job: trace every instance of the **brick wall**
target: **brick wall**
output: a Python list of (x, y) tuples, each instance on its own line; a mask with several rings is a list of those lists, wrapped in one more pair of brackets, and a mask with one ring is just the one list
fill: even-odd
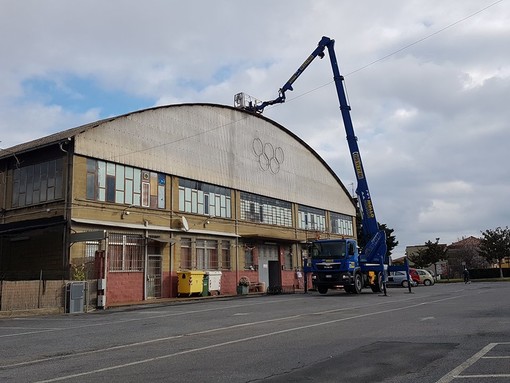
[[(167, 271), (163, 271), (161, 277), (161, 298), (167, 298), (176, 296), (177, 292), (177, 290), (176, 273), (171, 273)], [(174, 284), (174, 280), (175, 278), (175, 282)]]
[(109, 272), (107, 278), (107, 283), (106, 290), (107, 292), (106, 305), (117, 303), (126, 303), (143, 301), (144, 281), (144, 272)]
[(295, 271), (282, 271), (281, 277), (282, 279), (282, 287), (298, 287), (298, 282)]
[[(236, 294), (238, 282), (238, 279), (235, 271), (222, 271), (221, 286), (221, 294), (229, 295)], [(251, 282), (258, 282), (258, 273), (253, 271), (246, 271), (242, 270), (244, 271), (239, 271), (239, 277), (244, 276), (248, 277)]]

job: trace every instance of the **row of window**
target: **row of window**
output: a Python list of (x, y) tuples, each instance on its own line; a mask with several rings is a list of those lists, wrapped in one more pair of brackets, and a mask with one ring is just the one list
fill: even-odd
[(299, 206), (298, 211), (298, 224), (300, 229), (309, 230), (321, 231), (322, 232), (326, 231), (326, 218), (324, 210), (317, 209), (305, 206)]
[(180, 269), (218, 270), (231, 270), (231, 253), (230, 249), (231, 243), (227, 240), (217, 240), (203, 239), (181, 238), (181, 246)]
[[(231, 270), (232, 266), (231, 253), (231, 241), (183, 237), (180, 241), (180, 269), (215, 270)], [(135, 234), (109, 233), (108, 250), (108, 271), (128, 272), (139, 271), (144, 271), (145, 245), (149, 254), (161, 254), (161, 247), (155, 249), (153, 244), (142, 236)], [(253, 248), (245, 245), (244, 252), (244, 269), (257, 270), (259, 265), (254, 262)], [(100, 243), (96, 241), (87, 241), (85, 248), (85, 255), (88, 261), (93, 261), (96, 252), (100, 247)], [(259, 246), (259, 257), (272, 255), (277, 259), (278, 247)], [(284, 253), (283, 266), (284, 270), (291, 270), (293, 266), (292, 255), (290, 248)]]
[(56, 159), (36, 164), (14, 169), (13, 178), (12, 207), (21, 207), (55, 200), (63, 198), (63, 158)]
[(179, 179), (179, 210), (182, 212), (193, 213), (211, 216), (216, 216), (226, 218), (231, 218), (231, 193), (230, 189), (219, 187), (204, 183), (185, 179)]
[(261, 223), (281, 226), (292, 227), (292, 216), (291, 203), (271, 198), (244, 192), (241, 192), (240, 199), (240, 206), (241, 210), (240, 214), (241, 220), (244, 220)]
[[(147, 255), (162, 255), (162, 248), (156, 242), (145, 239), (142, 235), (132, 234), (112, 233), (110, 232), (108, 236), (108, 267), (109, 271), (144, 271), (145, 246), (147, 246)], [(94, 262), (96, 252), (100, 250), (100, 241), (88, 241), (85, 243), (84, 256), (87, 262)]]
[[(87, 181), (86, 198), (92, 200), (160, 209), (166, 209), (166, 178), (164, 174), (94, 159), (87, 159)], [(57, 159), (13, 170), (14, 175), (12, 207), (20, 207), (63, 198), (63, 159)], [(231, 189), (191, 180), (179, 179), (179, 211), (184, 212), (232, 219), (231, 202)], [(240, 193), (240, 220), (292, 228), (292, 204), (288, 202), (245, 192)], [(300, 205), (298, 209), (298, 225), (300, 229), (324, 232), (327, 230), (325, 210), (318, 209)], [(332, 233), (353, 236), (353, 217), (331, 212), (330, 228)]]
[(108, 202), (153, 208), (165, 209), (166, 179), (164, 174), (144, 170), (128, 166), (102, 161), (91, 159), (87, 159), (87, 189), (86, 193), (87, 199), (105, 202)]
[(349, 236), (354, 236), (353, 222), (352, 217), (346, 215), (335, 213), (330, 213), (331, 217), (331, 232), (334, 233)]
[(109, 270), (112, 271), (142, 271), (144, 268), (145, 242), (143, 237), (139, 235), (128, 235), (124, 234), (110, 233), (109, 236), (108, 246)]

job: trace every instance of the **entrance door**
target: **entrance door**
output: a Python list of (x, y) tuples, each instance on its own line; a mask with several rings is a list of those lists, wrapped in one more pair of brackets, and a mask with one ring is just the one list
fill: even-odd
[(278, 289), (281, 289), (281, 271), (280, 262), (278, 261), (269, 261), (268, 263), (269, 279), (269, 283), (268, 288), (270, 288), (274, 291), (278, 291)]
[(148, 259), (147, 280), (147, 298), (161, 298), (161, 256), (153, 256), (149, 255)]
[(274, 261), (278, 262), (278, 246), (274, 245), (260, 245), (258, 248), (258, 264), (259, 282), (265, 283), (266, 288), (270, 286), (269, 267), (269, 261)]

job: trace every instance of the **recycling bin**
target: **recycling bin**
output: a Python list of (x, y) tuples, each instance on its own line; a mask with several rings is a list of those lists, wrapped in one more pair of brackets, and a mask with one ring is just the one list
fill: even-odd
[(207, 271), (204, 275), (203, 281), (202, 296), (209, 296), (209, 277)]
[(208, 291), (210, 296), (213, 292), (218, 295), (220, 294), (221, 286), (221, 280), (222, 272), (220, 271), (207, 271), (206, 273), (208, 277)]
[(177, 271), (178, 281), (178, 289), (177, 293), (178, 297), (185, 296), (190, 296), (194, 294), (198, 295), (202, 294), (204, 277), (205, 273), (202, 271)]

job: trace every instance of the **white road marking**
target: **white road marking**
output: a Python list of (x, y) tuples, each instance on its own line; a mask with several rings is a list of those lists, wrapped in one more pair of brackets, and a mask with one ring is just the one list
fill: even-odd
[[(354, 315), (349, 317), (342, 318), (301, 326), (286, 329), (243, 338), (182, 351), (122, 364), (88, 371), (35, 382), (36, 383), (47, 383), (61, 381), (104, 372), (152, 362), (160, 360), (167, 359), (178, 356), (221, 347), (239, 343), (268, 337), (292, 332), (305, 330), (311, 328), (319, 327), (361, 318), (399, 311), (412, 309), (422, 304), (420, 303), (412, 305), (408, 305), (398, 308), (393, 308), (370, 313)], [(237, 325), (230, 326), (187, 334), (187, 336), (201, 334), (250, 325), (284, 320), (298, 318), (309, 314), (300, 314), (287, 317)], [(436, 303), (459, 298), (459, 296), (434, 300), (428, 303)], [(158, 341), (157, 339), (150, 342)]]
[(510, 377), (510, 374), (486, 374), (482, 375), (463, 375), (457, 376), (454, 378), (459, 379), (471, 379), (476, 378), (480, 379), (487, 378), (495, 378)]
[[(217, 307), (205, 309), (184, 311), (168, 313), (163, 313), (163, 314), (144, 317), (142, 316), (135, 318), (123, 319), (115, 321), (104, 321), (91, 324), (67, 327), (53, 328), (40, 328), (25, 332), (0, 335), (0, 338), (9, 337), (14, 337), (24, 335), (30, 335), (47, 332), (62, 331), (66, 331), (91, 327), (114, 325), (118, 323), (125, 323), (148, 320), (149, 319), (155, 319), (176, 316), (188, 315), (190, 314), (207, 312), (227, 309), (231, 308), (251, 306), (265, 304), (283, 302), (281, 301), (275, 300), (273, 301), (265, 301), (261, 303), (242, 304), (238, 304), (225, 307)], [(298, 298), (302, 300), (306, 298)], [(0, 327), (0, 329), (5, 327)]]
[(474, 375), (460, 375), (463, 371), (472, 365), (480, 359), (490, 357), (485, 357), (485, 353), (486, 354), (496, 346), (502, 344), (510, 344), (510, 342), (503, 342), (499, 343), (490, 343), (464, 362), (441, 378), (435, 383), (448, 383), (455, 379), (474, 378), (502, 377), (510, 377), (510, 374), (496, 374)]

